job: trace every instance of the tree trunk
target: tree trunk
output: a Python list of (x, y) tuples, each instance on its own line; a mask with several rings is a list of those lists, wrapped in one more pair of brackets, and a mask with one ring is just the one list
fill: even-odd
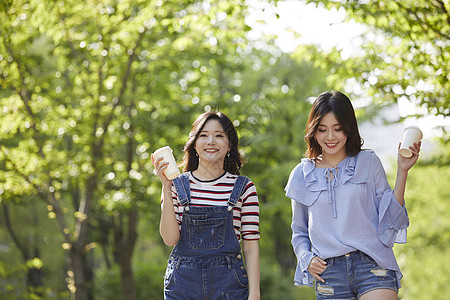
[[(135, 208), (128, 211), (126, 214), (128, 221), (128, 232), (125, 231), (123, 219), (120, 216), (120, 228), (113, 227), (118, 230), (115, 234), (116, 239), (115, 244), (117, 248), (120, 268), (121, 272), (122, 294), (122, 300), (135, 300), (136, 298), (134, 279), (132, 268), (132, 258), (137, 237), (136, 226), (137, 228), (137, 211)], [(132, 170), (132, 166), (134, 153), (134, 127), (132, 121), (131, 125), (127, 134), (128, 138), (127, 147), (127, 169), (128, 173)], [(131, 111), (134, 106), (132, 102), (128, 112), (128, 116), (131, 120)], [(135, 86), (133, 86), (134, 91)]]
[(68, 275), (73, 278), (69, 281), (68, 287), (72, 295), (72, 299), (79, 300), (93, 300), (92, 273), (92, 269), (87, 262), (86, 254), (84, 251), (84, 245), (80, 245), (79, 243), (73, 243), (70, 252), (71, 264), (72, 272)]
[[(36, 258), (40, 259), (40, 255), (38, 246), (28, 247), (27, 244), (20, 240), (19, 236), (16, 233), (11, 222), (8, 205), (3, 201), (3, 211), (5, 219), (5, 224), (8, 232), (11, 238), (21, 254), (25, 264), (31, 259)], [(34, 267), (27, 268), (26, 285), (28, 291), (32, 294), (38, 296), (42, 296), (42, 292), (39, 288), (43, 288), (43, 275), (42, 270)], [(36, 218), (34, 218), (35, 226), (39, 226)]]
[[(28, 268), (27, 275), (27, 286), (28, 290), (34, 294), (39, 296), (43, 296), (41, 291), (40, 290), (43, 286), (43, 275), (42, 270), (37, 268), (31, 267), (32, 268)], [(33, 258), (40, 258), (40, 252), (39, 250), (36, 246), (34, 249), (34, 253)]]
[(122, 299), (125, 300), (135, 300), (136, 298), (135, 286), (134, 279), (131, 262), (132, 256), (126, 255), (122, 258), (122, 259), (120, 263), (121, 279), (122, 293)]
[(137, 210), (133, 209), (127, 213), (128, 221), (128, 231), (126, 235), (124, 228), (125, 228), (123, 220), (124, 216), (120, 213), (117, 221), (114, 217), (113, 219), (114, 240), (116, 252), (115, 258), (120, 268), (122, 289), (122, 300), (135, 300), (136, 296), (133, 271), (132, 268), (132, 258), (137, 238), (136, 228), (137, 220)]

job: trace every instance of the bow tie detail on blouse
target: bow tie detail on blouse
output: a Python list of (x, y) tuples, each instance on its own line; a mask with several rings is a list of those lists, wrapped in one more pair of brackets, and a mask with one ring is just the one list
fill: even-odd
[(337, 186), (338, 180), (337, 176), (338, 170), (337, 168), (333, 168), (331, 169), (326, 169), (324, 173), (324, 177), (325, 177), (327, 183), (328, 197), (328, 203), (333, 205), (332, 206), (333, 212), (333, 217), (336, 218), (337, 216), (336, 201), (335, 196), (335, 192), (334, 188)]

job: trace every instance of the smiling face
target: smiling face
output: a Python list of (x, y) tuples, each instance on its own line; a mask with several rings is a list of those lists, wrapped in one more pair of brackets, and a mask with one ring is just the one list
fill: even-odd
[[(325, 153), (327, 155), (339, 152), (343, 143), (346, 148), (341, 150), (348, 156), (353, 156), (360, 152), (363, 141), (359, 133), (356, 117), (353, 107), (349, 98), (343, 93), (335, 91), (336, 92), (325, 92), (319, 95), (313, 103), (306, 126), (305, 135), (305, 141), (309, 144), (305, 154), (308, 158), (313, 159)], [(332, 125), (338, 125), (334, 128), (340, 127), (341, 131), (334, 130), (335, 137), (330, 136), (325, 140), (325, 135)], [(319, 125), (323, 125), (320, 131), (319, 130)]]
[(346, 148), (347, 136), (333, 113), (330, 112), (324, 115), (319, 124), (317, 130), (315, 134), (315, 138), (317, 142), (320, 146), (322, 150), (322, 154), (329, 157), (333, 156), (344, 157), (346, 156)]
[(195, 143), (195, 149), (198, 154), (200, 163), (217, 163), (221, 166), (223, 166), (224, 159), (230, 149), (229, 139), (223, 128), (221, 124), (218, 120), (214, 119), (209, 119), (205, 124), (202, 130), (199, 134)]

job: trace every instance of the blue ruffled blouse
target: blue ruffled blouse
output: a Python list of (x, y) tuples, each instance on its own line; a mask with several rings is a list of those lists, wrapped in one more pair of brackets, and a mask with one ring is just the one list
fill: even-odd
[(318, 256), (324, 259), (340, 256), (353, 251), (360, 250), (373, 258), (381, 267), (396, 271), (399, 288), (402, 275), (392, 249), (394, 243), (406, 243), (406, 228), (410, 225), (405, 205), (401, 206), (395, 197), (388, 183), (384, 169), (377, 155), (372, 150), (365, 150), (354, 156), (350, 156), (341, 161), (336, 168), (316, 168), (313, 160), (303, 159), (292, 171), (285, 190), (286, 196), (292, 199), (293, 218), (292, 223), (292, 244), (298, 260), (294, 279), (295, 285), (312, 285), (314, 277), (306, 270), (312, 258)]

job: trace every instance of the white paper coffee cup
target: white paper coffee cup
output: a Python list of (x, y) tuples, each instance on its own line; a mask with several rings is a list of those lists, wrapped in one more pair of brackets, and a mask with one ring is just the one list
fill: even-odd
[(411, 145), (412, 147), (414, 143), (417, 143), (421, 140), (423, 136), (422, 132), (418, 127), (414, 126), (406, 127), (403, 133), (403, 137), (401, 142), (401, 146), (399, 152), (402, 156), (406, 157), (410, 157), (412, 156), (412, 152), (409, 148)]
[(176, 162), (172, 152), (172, 149), (168, 146), (166, 146), (161, 148), (154, 151), (153, 155), (155, 159), (155, 160), (161, 157), (163, 157), (163, 161), (169, 163), (167, 167), (164, 171), (165, 176), (170, 180), (172, 180), (177, 177), (180, 173), (179, 169)]

